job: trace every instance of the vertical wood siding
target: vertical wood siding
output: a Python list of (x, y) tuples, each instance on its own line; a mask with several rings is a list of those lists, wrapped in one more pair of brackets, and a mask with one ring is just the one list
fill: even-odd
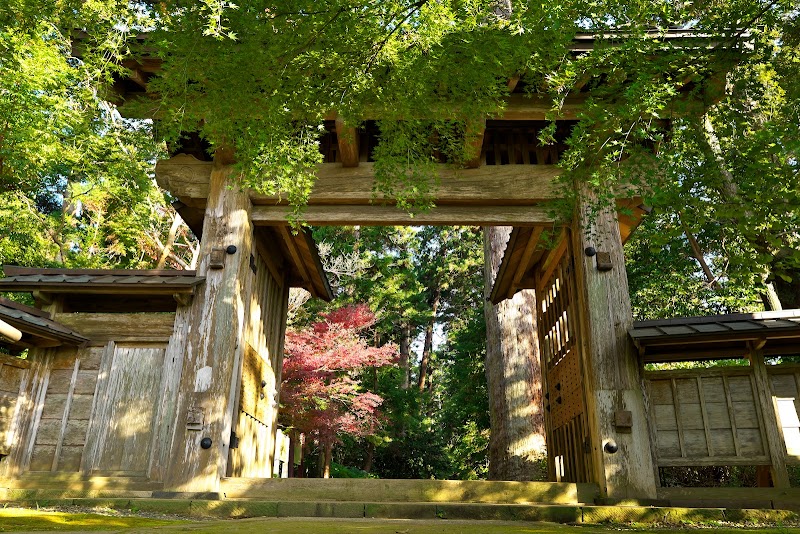
[(656, 448), (659, 466), (728, 465), (762, 465), (770, 462), (762, 414), (757, 397), (752, 369), (748, 367), (697, 369), (683, 371), (656, 371), (646, 373), (653, 421), (656, 429)]
[(234, 431), (239, 441), (237, 448), (231, 448), (227, 476), (238, 477), (271, 477), (274, 451), (279, 397), (280, 374), (283, 358), (283, 339), (285, 330), (288, 289), (285, 280), (276, 280), (260, 255), (256, 255), (253, 291), (249, 298), (246, 317), (247, 321), (244, 333), (245, 350), (242, 365), (237, 406), (233, 424)]
[[(4, 468), (6, 477), (27, 472), (76, 472), (125, 476), (160, 478), (160, 468), (153, 474), (151, 467), (161, 465), (153, 457), (163, 450), (163, 426), (168, 424), (162, 413), (163, 405), (175, 400), (166, 383), (165, 339), (154, 343), (152, 332), (141, 332), (147, 341), (116, 344), (113, 340), (103, 346), (71, 347), (32, 350), (24, 366), (16, 371), (4, 361), (0, 367), (0, 403), (13, 407), (13, 414), (9, 422), (0, 417), (0, 444), (10, 441), (10, 456)], [(135, 339), (138, 325), (130, 320), (125, 328), (117, 327), (106, 335)], [(12, 382), (17, 385), (13, 404), (3, 400)], [(171, 322), (175, 316), (163, 313), (158, 322)], [(109, 324), (119, 324), (119, 314), (109, 318)], [(79, 330), (80, 314), (71, 317)]]
[[(25, 392), (29, 374), (30, 362), (9, 356), (0, 355), (0, 456), (9, 456), (16, 440), (18, 415), (26, 401)], [(5, 465), (0, 465), (0, 476), (5, 469)]]

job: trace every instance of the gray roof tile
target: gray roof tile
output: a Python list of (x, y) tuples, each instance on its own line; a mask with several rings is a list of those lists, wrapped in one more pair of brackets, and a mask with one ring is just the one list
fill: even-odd
[(657, 345), (661, 343), (673, 343), (677, 340), (688, 343), (702, 342), (706, 339), (711, 340), (747, 336), (746, 340), (752, 335), (763, 338), (779, 334), (781, 338), (800, 338), (800, 310), (783, 310), (783, 311), (748, 314), (733, 314), (702, 317), (688, 317), (634, 322), (629, 334), (636, 342), (646, 345)]
[(27, 311), (27, 306), (22, 305), (0, 298), (0, 318), (8, 322), (25, 333), (33, 335), (44, 333), (51, 335), (61, 340), (71, 344), (80, 344), (88, 340), (79, 333), (65, 326), (50, 319), (39, 310), (33, 310)]

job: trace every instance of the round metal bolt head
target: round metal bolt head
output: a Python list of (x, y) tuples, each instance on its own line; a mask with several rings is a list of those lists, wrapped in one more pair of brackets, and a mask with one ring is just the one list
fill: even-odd
[(236, 253), (237, 251), (237, 247), (234, 245), (228, 245), (225, 250), (227, 254), (231, 255)]
[(604, 445), (604, 451), (608, 453), (609, 454), (615, 454), (619, 449), (619, 447), (617, 443), (613, 440), (608, 440)]
[(597, 252), (595, 248), (590, 246), (588, 247), (586, 247), (584, 251), (586, 256), (590, 257), (595, 256)]
[(211, 438), (207, 437), (205, 437), (201, 440), (200, 444), (202, 449), (208, 449), (212, 446), (212, 442)]

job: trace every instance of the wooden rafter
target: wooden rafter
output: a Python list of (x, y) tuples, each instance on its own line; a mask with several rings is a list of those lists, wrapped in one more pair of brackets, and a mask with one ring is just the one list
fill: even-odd
[(516, 271), (513, 278), (513, 287), (519, 286), (525, 274), (531, 266), (530, 263), (534, 252), (540, 240), (542, 234), (545, 228), (540, 226), (533, 229), (524, 250)]
[(285, 244), (292, 261), (296, 266), (298, 270), (298, 273), (306, 285), (305, 289), (312, 291), (312, 285), (311, 276), (304, 262), (301, 254), (288, 226), (280, 226), (276, 229), (282, 238)]
[[(556, 240), (556, 246), (550, 250), (548, 254), (542, 263), (540, 270), (541, 274), (538, 278), (543, 283), (547, 282), (557, 267), (562, 255), (566, 252), (569, 242), (568, 235), (566, 229), (563, 228)], [(541, 291), (542, 287), (537, 287), (537, 291)]]

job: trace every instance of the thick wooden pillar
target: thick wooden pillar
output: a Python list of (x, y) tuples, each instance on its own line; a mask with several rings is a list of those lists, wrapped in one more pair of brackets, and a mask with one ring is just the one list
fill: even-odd
[[(647, 414), (644, 382), (636, 353), (628, 334), (632, 321), (632, 316), (622, 243), (615, 214), (610, 208), (592, 216), (588, 198), (579, 203), (573, 235), (578, 300), (582, 311), (580, 337), (584, 363), (586, 397), (595, 475), (603, 494), (610, 499), (655, 498), (657, 481)], [(597, 251), (593, 256), (586, 253), (588, 246)]]
[(244, 348), (243, 333), (245, 323), (246, 297), (251, 291), (250, 258), (252, 251), (252, 227), (250, 219), (251, 204), (247, 194), (236, 187), (231, 180), (231, 168), (222, 158), (217, 157), (212, 171), (202, 236), (198, 274), (207, 278), (183, 316), (176, 320), (176, 333), (167, 354), (174, 358), (182, 358), (174, 427), (166, 461), (164, 487), (166, 491), (218, 492), (220, 478), (225, 475), (229, 454), (229, 441)]
[(772, 486), (779, 488), (789, 488), (790, 484), (786, 464), (786, 447), (782, 436), (781, 425), (778, 419), (769, 376), (765, 362), (763, 352), (756, 343), (750, 346), (750, 361), (753, 368), (755, 383), (758, 390), (754, 392), (761, 411), (767, 445), (767, 452), (770, 458), (769, 475)]

